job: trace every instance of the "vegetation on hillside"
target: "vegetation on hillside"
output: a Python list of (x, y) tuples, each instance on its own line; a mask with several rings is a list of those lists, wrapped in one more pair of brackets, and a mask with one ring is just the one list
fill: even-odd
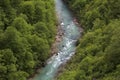
[(32, 74), (33, 74), (35, 68), (43, 66), (45, 61), (49, 56), (51, 44), (53, 43), (56, 31), (55, 15), (54, 6), (54, 0), (0, 0), (0, 80), (26, 80), (26, 78)]
[(63, 74), (62, 72), (58, 78), (58, 80), (119, 80), (120, 78), (120, 4), (120, 0), (64, 0), (64, 1), (68, 6), (76, 15), (79, 21), (84, 29), (84, 33), (82, 38), (79, 40), (79, 44), (77, 47), (76, 53), (75, 55), (67, 65), (65, 68)]

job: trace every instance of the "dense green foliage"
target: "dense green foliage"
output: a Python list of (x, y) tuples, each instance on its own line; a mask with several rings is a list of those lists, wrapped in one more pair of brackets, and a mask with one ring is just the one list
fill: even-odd
[(65, 2), (76, 15), (79, 21), (82, 25), (84, 29), (84, 33), (82, 37), (79, 41), (79, 43), (77, 47), (77, 50), (75, 55), (65, 68), (63, 73), (61, 73), (58, 79), (59, 80), (119, 80), (120, 78), (120, 4), (120, 0), (64, 0)]
[(54, 0), (0, 0), (0, 80), (26, 80), (26, 78), (32, 74), (33, 74), (35, 68), (43, 66), (45, 61), (49, 56), (51, 44), (53, 43), (56, 31), (56, 24), (54, 6)]

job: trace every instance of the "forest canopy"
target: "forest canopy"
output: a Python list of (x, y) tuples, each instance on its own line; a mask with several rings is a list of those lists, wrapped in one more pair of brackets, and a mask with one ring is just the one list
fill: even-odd
[(54, 5), (54, 0), (0, 0), (0, 80), (26, 80), (34, 71), (37, 67), (41, 67), (44, 66), (44, 63), (46, 60), (50, 55), (50, 48), (52, 43), (53, 43), (56, 32), (56, 19)]

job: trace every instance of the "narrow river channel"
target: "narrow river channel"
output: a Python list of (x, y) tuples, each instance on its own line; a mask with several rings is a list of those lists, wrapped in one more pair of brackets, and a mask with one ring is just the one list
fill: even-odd
[(71, 56), (75, 53), (75, 48), (76, 48), (75, 44), (78, 39), (79, 38), (81, 34), (80, 33), (80, 28), (76, 26), (70, 11), (69, 10), (66, 6), (62, 1), (63, 0), (55, 0), (56, 9), (56, 13), (60, 22), (61, 22), (60, 24), (62, 29), (64, 32), (63, 38), (59, 45), (58, 44), (58, 49), (59, 49), (58, 53), (53, 55), (49, 60), (46, 66), (41, 70), (39, 74), (34, 77), (33, 80), (54, 80), (54, 76), (55, 78), (57, 71), (58, 73), (58, 68), (68, 60), (72, 57)]

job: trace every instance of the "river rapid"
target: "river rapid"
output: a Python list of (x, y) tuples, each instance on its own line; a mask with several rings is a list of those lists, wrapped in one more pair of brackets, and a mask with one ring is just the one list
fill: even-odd
[(63, 64), (64, 64), (70, 59), (72, 55), (74, 55), (76, 47), (76, 41), (78, 40), (81, 35), (80, 33), (81, 29), (77, 26), (71, 13), (67, 7), (62, 0), (55, 0), (56, 13), (58, 17), (58, 21), (60, 21), (60, 22), (59, 26), (60, 25), (64, 35), (62, 36), (62, 40), (58, 46), (57, 45), (58, 49), (58, 53), (53, 55), (49, 60), (47, 63), (47, 64), (44, 68), (40, 70), (40, 73), (35, 76), (32, 80), (54, 80), (54, 76), (55, 78), (57, 71), (58, 73), (59, 67)]

